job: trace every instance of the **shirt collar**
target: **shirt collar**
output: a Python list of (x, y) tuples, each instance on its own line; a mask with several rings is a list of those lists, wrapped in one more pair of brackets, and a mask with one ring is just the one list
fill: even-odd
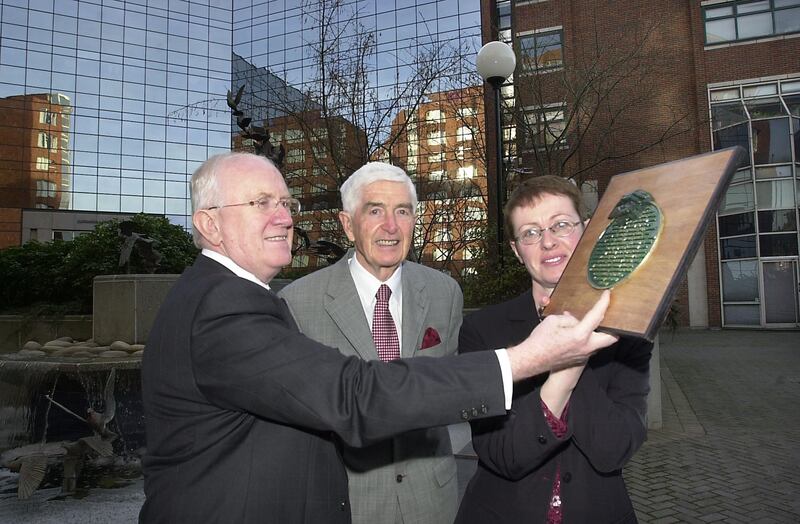
[(268, 290), (271, 289), (268, 284), (261, 281), (253, 274), (242, 268), (227, 256), (212, 250), (205, 248), (201, 250), (201, 254), (223, 265), (237, 276), (250, 281)]
[(391, 276), (383, 283), (362, 266), (354, 253), (348, 260), (350, 271), (359, 294), (370, 301), (374, 300), (379, 287), (383, 284), (387, 284), (392, 292), (391, 297), (402, 303), (402, 270), (403, 264), (401, 263)]

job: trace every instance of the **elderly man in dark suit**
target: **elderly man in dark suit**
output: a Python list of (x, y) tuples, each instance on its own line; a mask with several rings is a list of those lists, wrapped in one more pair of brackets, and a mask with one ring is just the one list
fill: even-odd
[[(456, 353), (464, 299), (458, 284), (444, 273), (407, 260), (416, 222), (417, 196), (413, 182), (401, 168), (381, 162), (370, 162), (354, 172), (341, 187), (342, 209), (339, 215), (344, 231), (356, 247), (336, 264), (314, 272), (283, 289), (279, 295), (285, 298), (302, 332), (315, 340), (337, 348), (343, 355), (353, 355), (367, 360), (442, 356)], [(455, 519), (458, 501), (457, 470), (447, 427), (437, 427), (406, 433), (364, 448), (343, 447), (343, 457), (347, 466), (353, 524), (449, 524)], [(385, 290), (395, 351), (384, 351), (390, 339), (381, 339), (381, 288)]]
[(348, 523), (347, 478), (337, 447), (338, 438), (350, 445), (364, 445), (404, 431), (447, 424), (466, 419), (503, 414), (510, 405), (512, 382), (542, 371), (542, 355), (558, 354), (565, 363), (580, 361), (615, 338), (595, 331), (610, 300), (607, 293), (581, 322), (567, 315), (547, 318), (523, 343), (509, 349), (460, 356), (381, 363), (347, 357), (300, 334), (285, 304), (269, 288), (268, 283), (291, 258), (292, 215), (299, 211), (299, 203), (291, 198), (281, 174), (266, 158), (240, 153), (229, 153), (210, 158), (192, 177), (193, 224), (195, 237), (203, 252), (176, 282), (162, 305), (152, 329), (142, 370), (147, 449), (143, 462), (146, 501), (140, 513), (140, 522), (302, 522)]

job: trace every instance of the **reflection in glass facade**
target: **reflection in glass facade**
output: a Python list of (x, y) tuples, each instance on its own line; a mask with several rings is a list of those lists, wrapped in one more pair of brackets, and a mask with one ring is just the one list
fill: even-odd
[[(419, 219), (414, 245), (421, 259), (453, 273), (466, 274), (474, 245), (469, 222), (485, 224), (485, 215), (473, 220), (467, 205), (455, 205), (453, 197), (474, 196), (476, 206), (485, 209), (485, 168), (483, 164), (482, 131), (476, 124), (483, 121), (482, 88), (477, 95), (473, 86), (483, 86), (473, 63), (481, 42), (479, 0), (355, 0), (341, 3), (328, 0), (269, 1), (263, 0), (234, 0), (232, 33), (234, 58), (233, 90), (244, 87), (240, 108), (257, 123), (265, 122), (274, 143), (282, 143), (286, 152), (283, 167), (291, 193), (302, 201), (303, 210), (296, 221), (312, 241), (346, 242), (338, 222), (339, 186), (351, 172), (370, 160), (389, 161), (406, 169), (415, 181), (420, 200)], [(297, 255), (292, 266), (302, 268), (322, 264), (316, 256)], [(442, 213), (457, 208), (452, 221), (462, 226), (437, 225), (434, 219)], [(444, 228), (458, 231), (448, 237)]]
[[(232, 137), (232, 119), (226, 100), (227, 91), (246, 85), (240, 105), (256, 123), (266, 120), (274, 139), (287, 147), (287, 178), (306, 168), (314, 177), (338, 170), (332, 180), (290, 185), (296, 195), (322, 210), (338, 204), (338, 182), (366, 159), (392, 159), (424, 176), (413, 159), (397, 159), (394, 143), (402, 113), (411, 114), (463, 88), (483, 85), (474, 69), (474, 56), (480, 46), (480, 9), (479, 0), (356, 0), (339, 3), (325, 0), (0, 0), (0, 211), (33, 208), (164, 214), (176, 223), (189, 227), (190, 204), (187, 180), (198, 165), (214, 153), (249, 145)], [(446, 115), (442, 130), (452, 130), (453, 152), (436, 151), (443, 158), (454, 158), (458, 147), (459, 168), (441, 172), (441, 181), (450, 183), (459, 177), (485, 180), (485, 169), (466, 164), (483, 152), (471, 147), (481, 134), (472, 131), (455, 136), (465, 120), (482, 121), (482, 110), (472, 102), (442, 109)], [(320, 28), (328, 22), (341, 36), (323, 62), (343, 64), (335, 81), (351, 81), (350, 87), (333, 92), (326, 89), (317, 51), (330, 43)], [(321, 134), (315, 125), (272, 129), (277, 119), (306, 112), (338, 119), (335, 130)], [(336, 156), (336, 148), (360, 154), (351, 166), (346, 156)], [(348, 70), (351, 55), (363, 55), (358, 69)], [(413, 121), (405, 131), (413, 138), (418, 132)], [(338, 229), (334, 219), (326, 221), (323, 230)], [(310, 134), (318, 143), (301, 145)], [(319, 149), (325, 140), (335, 149)], [(408, 158), (416, 155), (408, 144)]]
[(0, 187), (14, 189), (15, 200), (0, 202), (1, 207), (29, 207), (164, 214), (175, 222), (186, 226), (190, 208), (187, 181), (194, 169), (211, 154), (230, 148), (230, 115), (219, 104), (230, 87), (232, 10), (228, 2), (212, 0), (208, 2), (127, 0), (0, 0)]
[(800, 241), (798, 237), (798, 211), (800, 179), (800, 84), (795, 78), (781, 81), (714, 90), (710, 91), (713, 142), (715, 150), (739, 144), (748, 151), (747, 160), (735, 176), (722, 202), (718, 215), (718, 226), (723, 317), (723, 325), (797, 325), (800, 320), (800, 308), (795, 285), (790, 293), (774, 283), (779, 276), (782, 282), (796, 282)]

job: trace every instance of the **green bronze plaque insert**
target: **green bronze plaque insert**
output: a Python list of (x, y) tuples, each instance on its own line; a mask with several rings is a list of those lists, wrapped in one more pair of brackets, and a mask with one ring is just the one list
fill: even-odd
[(662, 213), (655, 203), (651, 194), (641, 189), (623, 196), (609, 215), (612, 221), (601, 234), (590, 255), (588, 266), (588, 280), (593, 287), (599, 289), (609, 289), (628, 278), (646, 259), (656, 242), (662, 227)]

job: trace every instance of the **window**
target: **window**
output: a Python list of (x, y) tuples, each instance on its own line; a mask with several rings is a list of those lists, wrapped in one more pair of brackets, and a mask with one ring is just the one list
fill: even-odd
[(442, 180), (445, 176), (445, 171), (441, 170), (434, 170), (429, 172), (429, 180), (436, 181)]
[(42, 110), (40, 113), (40, 123), (45, 124), (56, 125), (57, 121), (57, 114), (50, 112), (46, 110)]
[(457, 160), (464, 160), (465, 158), (465, 153), (471, 150), (468, 146), (460, 145), (456, 148), (455, 152), (455, 156)]
[(720, 4), (716, 4), (703, 8), (703, 14), (705, 26), (705, 44), (715, 44), (733, 41), (755, 39), (775, 35), (800, 32), (800, 0), (770, 0), (750, 1), (739, 0)]
[(441, 163), (445, 161), (445, 151), (441, 151), (436, 153), (432, 153), (428, 158), (428, 163), (434, 164), (435, 163)]
[(436, 228), (434, 234), (434, 241), (439, 242), (452, 241), (452, 233), (449, 227), (447, 225)]
[(42, 171), (48, 171), (50, 168), (51, 163), (51, 159), (50, 159), (46, 157), (37, 157), (37, 160), (36, 169)]
[(62, 230), (52, 230), (52, 240), (58, 240), (69, 241), (74, 240), (74, 238), (87, 232), (82, 231)]
[(442, 131), (437, 129), (438, 130), (432, 130), (428, 132), (428, 145), (440, 145), (445, 143)]
[(46, 148), (52, 151), (56, 150), (58, 141), (57, 137), (44, 132), (40, 132), (38, 138), (38, 147)]
[(475, 175), (475, 171), (474, 166), (470, 165), (465, 165), (467, 166), (462, 166), (458, 168), (457, 174), (457, 178), (462, 180), (469, 179), (473, 178)]
[(498, 29), (507, 29), (511, 27), (511, 0), (498, 0), (496, 4), (497, 11), (498, 25)]
[(327, 140), (328, 136), (328, 132), (327, 128), (323, 127), (319, 128), (317, 128), (312, 130), (312, 132), (314, 139), (319, 141), (326, 140)]
[(549, 146), (557, 146), (566, 145), (565, 126), (564, 114), (565, 110), (565, 105), (540, 108), (526, 108), (524, 113), (526, 126), (526, 148), (545, 148)]
[(292, 260), (291, 266), (296, 268), (307, 267), (309, 262), (309, 255), (295, 255)]
[(300, 142), (303, 141), (303, 134), (301, 130), (291, 129), (286, 131), (285, 136), (286, 141), (290, 143)]
[[(482, 207), (478, 205), (470, 205), (465, 209), (464, 216), (464, 220), (475, 221), (481, 221), (486, 219), (486, 210)], [(469, 233), (473, 235), (469, 238), (478, 238), (477, 234)]]
[(56, 196), (57, 184), (54, 182), (43, 180), (37, 180), (36, 185), (37, 189), (36, 194), (37, 197), (48, 198), (52, 198)]
[(300, 163), (305, 161), (305, 150), (301, 148), (292, 148), (294, 149), (289, 149), (287, 153), (286, 158), (287, 163)]
[(328, 152), (326, 146), (322, 144), (314, 144), (312, 147), (314, 157), (320, 159), (324, 159), (328, 157)]
[(438, 110), (431, 110), (427, 112), (425, 117), (426, 121), (433, 123), (437, 123), (443, 121), (444, 117), (442, 111), (437, 109)]
[(462, 256), (462, 260), (471, 260), (475, 258), (480, 255), (480, 249), (481, 248), (477, 247), (468, 246), (463, 249)]
[(474, 117), (476, 116), (476, 112), (475, 108), (469, 107), (463, 107), (458, 109), (458, 115), (462, 118), (469, 118)]
[(456, 136), (458, 142), (468, 141), (473, 139), (473, 134), (471, 129), (467, 126), (462, 126), (457, 129)]
[(480, 240), (483, 236), (483, 229), (479, 226), (471, 226), (466, 229), (464, 236), (464, 239), (469, 240)]
[(528, 34), (518, 35), (518, 40), (519, 44), (523, 70), (529, 72), (545, 71), (561, 67), (563, 66), (563, 56), (562, 31), (559, 29), (554, 31), (550, 31)]

